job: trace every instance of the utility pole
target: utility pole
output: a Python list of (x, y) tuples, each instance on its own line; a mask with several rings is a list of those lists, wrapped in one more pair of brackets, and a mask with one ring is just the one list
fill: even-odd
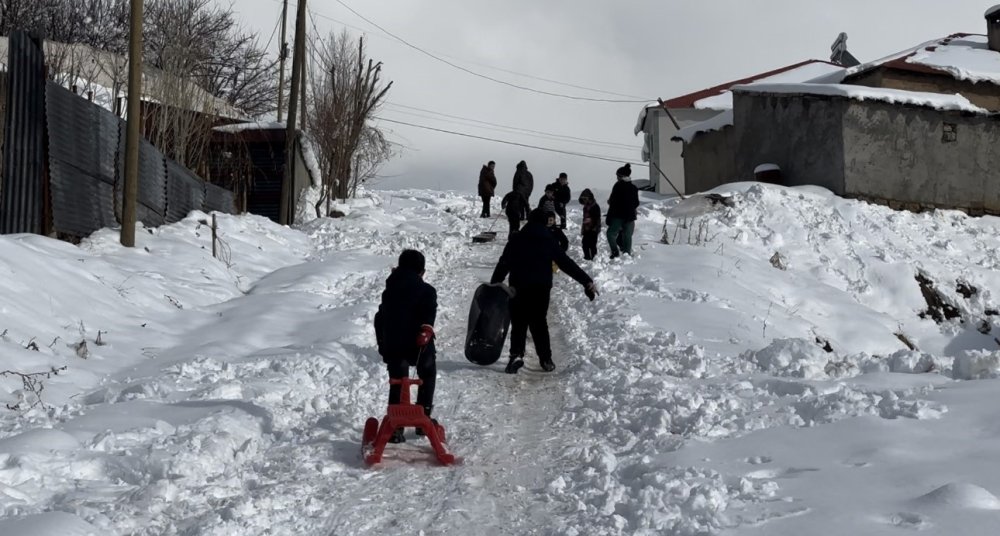
[(288, 118), (286, 132), (286, 171), (283, 178), (281, 190), (281, 203), (279, 215), (279, 224), (286, 225), (291, 224), (294, 218), (293, 198), (292, 191), (294, 187), (295, 157), (295, 148), (297, 133), (296, 124), (299, 95), (299, 85), (303, 78), (302, 74), (304, 63), (306, 8), (306, 0), (298, 0), (294, 48), (293, 52), (291, 88), (289, 100)]
[(139, 146), (139, 139), (141, 131), (142, 53), (142, 36), (143, 0), (130, 0), (129, 80), (128, 81), (125, 171), (123, 193), (122, 225), (120, 237), (121, 244), (126, 247), (134, 247), (138, 182)]
[(279, 59), (279, 81), (277, 111), (277, 122), (282, 122), (283, 117), (284, 95), (285, 73), (285, 62), (287, 55), (288, 48), (286, 40), (286, 27), (288, 4), (288, 0), (284, 0), (281, 18), (281, 25)]

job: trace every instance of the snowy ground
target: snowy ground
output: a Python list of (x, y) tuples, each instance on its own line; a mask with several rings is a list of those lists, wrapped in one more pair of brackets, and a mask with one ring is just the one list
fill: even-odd
[[(557, 372), (542, 374), (533, 358), (517, 377), (470, 364), (461, 356), (468, 305), (476, 285), (488, 278), (504, 242), (472, 246), (470, 236), (488, 227), (473, 197), (426, 191), (382, 193), (353, 202), (346, 217), (287, 229), (255, 216), (219, 216), (225, 262), (213, 259), (204, 214), (140, 234), (136, 250), (120, 249), (114, 232), (102, 230), (78, 247), (30, 235), (0, 237), (0, 369), (25, 373), (67, 368), (44, 382), (41, 406), (16, 376), (0, 380), (0, 402), (15, 407), (0, 414), (0, 533), (41, 535), (666, 534), (892, 535), (919, 529), (926, 534), (993, 534), (1000, 519), (1000, 473), (993, 460), (1000, 446), (1000, 424), (991, 403), (1000, 397), (1000, 320), (991, 290), (1000, 288), (996, 242), (1000, 220), (945, 212), (915, 215), (838, 199), (820, 190), (731, 185), (733, 208), (707, 202), (646, 199), (638, 225), (636, 258), (583, 264), (603, 293), (591, 304), (577, 285), (558, 275), (551, 314)], [(462, 464), (438, 468), (423, 438), (388, 448), (384, 465), (367, 469), (360, 461), (359, 439), (364, 418), (384, 413), (386, 374), (374, 348), (371, 320), (395, 255), (410, 246), (428, 255), (428, 281), (439, 290), (439, 392), (436, 411)], [(579, 259), (575, 203), (570, 233)]]

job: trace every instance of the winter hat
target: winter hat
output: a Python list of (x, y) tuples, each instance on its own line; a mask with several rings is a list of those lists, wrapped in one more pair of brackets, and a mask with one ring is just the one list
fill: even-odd
[(580, 195), (580, 201), (583, 202), (588, 199), (590, 200), (594, 200), (594, 196), (590, 189), (584, 189)]
[(522, 160), (515, 166), (520, 169), (522, 168), (526, 168), (527, 167), (526, 162)]
[(563, 172), (561, 172), (560, 174), (559, 172), (558, 179), (568, 178), (568, 177), (567, 173)]
[(407, 249), (400, 254), (398, 261), (398, 268), (412, 271), (418, 274), (422, 274), (425, 269), (425, 258), (423, 254), (417, 250)]
[(616, 172), (617, 177), (631, 177), (631, 168), (629, 163), (626, 163), (625, 165), (619, 168)]

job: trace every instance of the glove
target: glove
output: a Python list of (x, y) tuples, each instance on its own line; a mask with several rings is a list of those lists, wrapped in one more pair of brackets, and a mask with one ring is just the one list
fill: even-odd
[(585, 290), (586, 295), (590, 301), (594, 301), (599, 292), (597, 291), (595, 283), (592, 281), (586, 285)]
[(416, 342), (417, 346), (421, 347), (425, 347), (432, 341), (435, 335), (434, 331), (433, 326), (425, 324), (421, 326), (421, 327), (419, 332), (417, 336)]

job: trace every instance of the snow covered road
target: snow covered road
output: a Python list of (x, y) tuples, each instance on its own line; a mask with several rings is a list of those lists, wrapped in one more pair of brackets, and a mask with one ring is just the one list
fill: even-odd
[[(487, 227), (471, 197), (424, 191), (379, 194), (356, 202), (345, 219), (314, 221), (293, 231), (255, 217), (221, 217), (222, 236), (232, 254), (230, 266), (211, 258), (200, 215), (141, 235), (136, 252), (117, 248), (114, 233), (102, 231), (78, 248), (38, 237), (0, 237), (0, 294), (6, 303), (0, 357), (4, 369), (31, 371), (66, 365), (68, 370), (46, 381), (42, 407), (0, 415), (0, 534), (352, 535), (357, 534), (895, 534), (901, 527), (939, 534), (989, 534), (1000, 519), (1000, 474), (989, 461), (1000, 444), (1000, 431), (986, 401), (997, 399), (1000, 362), (993, 331), (997, 220), (944, 213), (913, 215), (832, 198), (821, 192), (735, 185), (735, 209), (655, 201), (642, 211), (637, 259), (583, 264), (603, 290), (597, 302), (587, 301), (578, 285), (558, 275), (551, 314), (557, 372), (542, 374), (530, 346), (526, 369), (516, 376), (468, 363), (462, 354), (468, 306), (477, 284), (488, 279), (504, 242), (473, 246), (469, 237)], [(461, 464), (437, 467), (426, 440), (409, 435), (407, 443), (388, 447), (385, 463), (373, 470), (361, 464), (359, 442), (363, 419), (384, 413), (387, 381), (370, 326), (388, 271), (403, 248), (421, 249), (428, 257), (428, 281), (438, 289), (438, 391), (435, 411)], [(939, 324), (918, 314), (928, 306), (914, 275), (925, 274), (960, 317)], [(33, 401), (15, 377), (1, 383), (6, 402)], [(770, 260), (777, 251), (789, 266), (779, 271)], [(86, 360), (79, 356), (78, 340), (88, 341)], [(908, 351), (897, 333), (924, 351)], [(658, 243), (665, 229), (673, 244)]]

